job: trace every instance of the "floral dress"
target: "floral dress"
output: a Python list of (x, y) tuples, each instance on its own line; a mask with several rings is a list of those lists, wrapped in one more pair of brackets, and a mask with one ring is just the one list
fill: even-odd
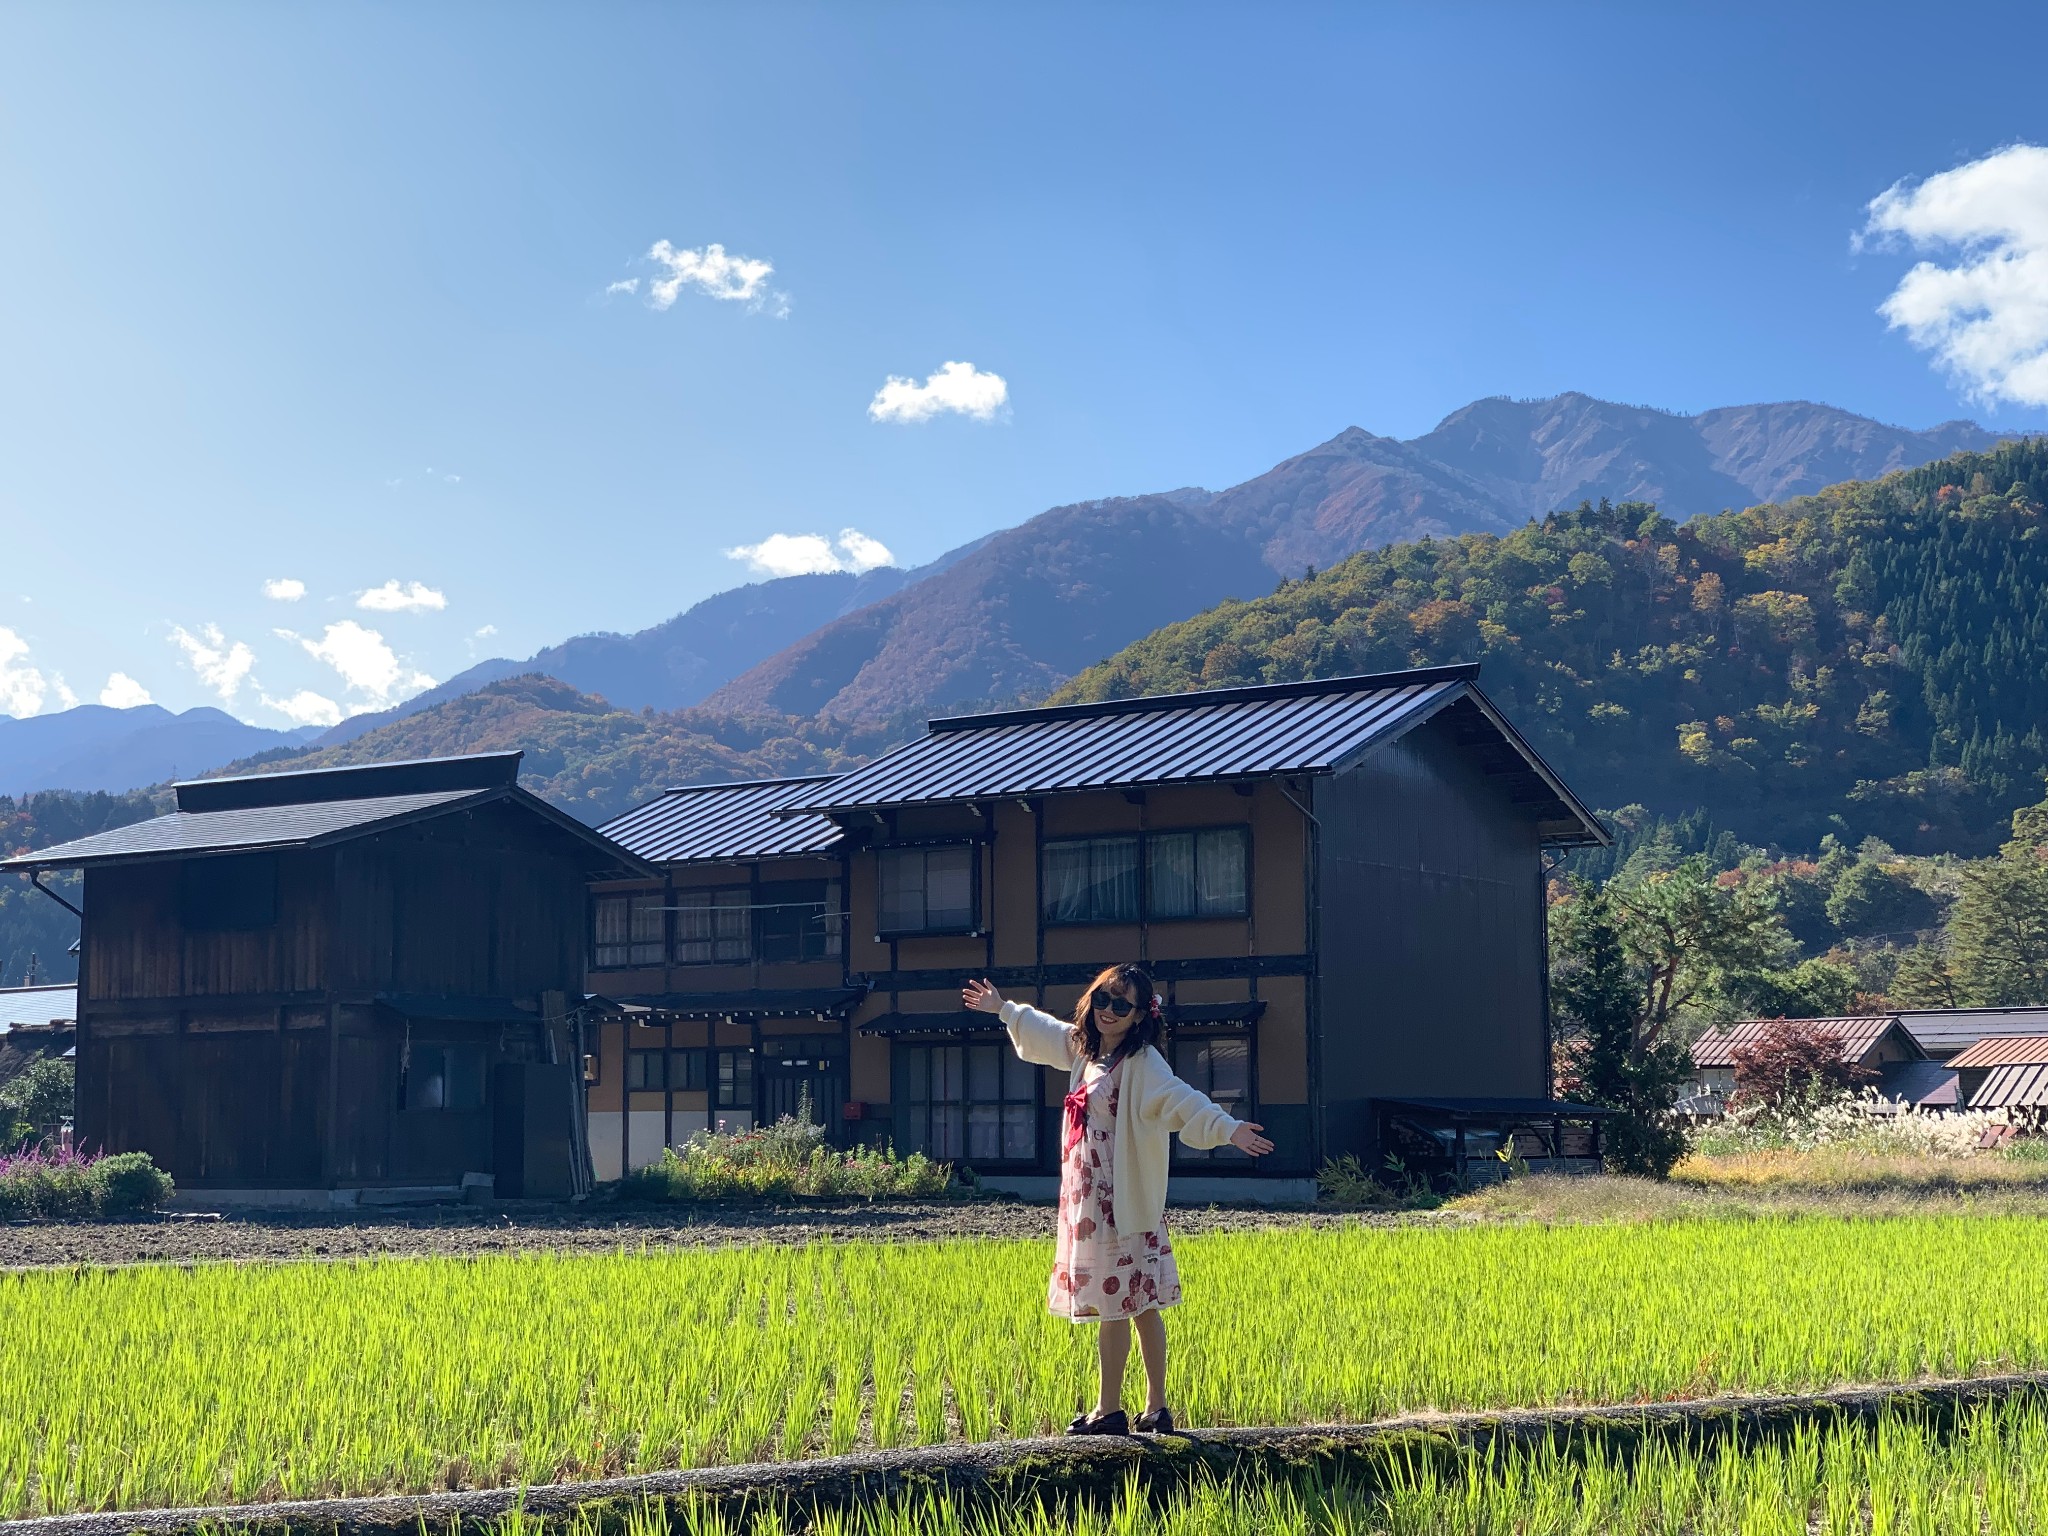
[(1113, 1218), (1114, 1132), (1123, 1060), (1107, 1069), (1091, 1063), (1066, 1101), (1056, 1256), (1049, 1285), (1048, 1304), (1053, 1314), (1078, 1322), (1125, 1318), (1179, 1304), (1182, 1290), (1163, 1219), (1157, 1230), (1119, 1235)]

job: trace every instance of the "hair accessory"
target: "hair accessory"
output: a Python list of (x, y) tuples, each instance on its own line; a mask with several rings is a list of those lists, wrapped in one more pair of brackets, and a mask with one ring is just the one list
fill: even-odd
[(1150, 1013), (1153, 1017), (1163, 1019), (1163, 999), (1159, 994), (1154, 994), (1151, 1001)]

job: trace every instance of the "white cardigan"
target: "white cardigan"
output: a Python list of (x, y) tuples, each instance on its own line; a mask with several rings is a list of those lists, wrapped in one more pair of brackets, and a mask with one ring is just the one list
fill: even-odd
[[(1113, 1219), (1120, 1235), (1127, 1237), (1158, 1229), (1162, 1221), (1169, 1167), (1170, 1136), (1176, 1132), (1190, 1148), (1205, 1149), (1226, 1144), (1241, 1123), (1179, 1077), (1156, 1048), (1148, 1046), (1124, 1059), (1113, 1145)], [(1086, 1066), (1072, 1025), (1021, 1002), (1005, 1001), (999, 1013), (1018, 1054), (1026, 1062), (1068, 1070), (1070, 1093)]]

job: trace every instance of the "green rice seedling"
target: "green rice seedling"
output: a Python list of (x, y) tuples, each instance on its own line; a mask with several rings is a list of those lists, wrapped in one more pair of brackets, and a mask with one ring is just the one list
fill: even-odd
[[(826, 1243), (579, 1257), (544, 1254), (466, 1260), (29, 1272), (0, 1277), (0, 1515), (542, 1482), (725, 1461), (1054, 1431), (1093, 1396), (1093, 1333), (1044, 1311), (1046, 1242), (965, 1241), (929, 1244)], [(1349, 1229), (1221, 1234), (1177, 1242), (1188, 1301), (1170, 1315), (1173, 1405), (1183, 1424), (1354, 1422), (1417, 1409), (1667, 1399), (2048, 1367), (2048, 1228), (2026, 1219), (1938, 1218), (1877, 1223), (1798, 1219), (1563, 1228)], [(1784, 1474), (1829, 1522), (1879, 1498), (1873, 1478), (1844, 1485), (1833, 1461), (1799, 1449)]]

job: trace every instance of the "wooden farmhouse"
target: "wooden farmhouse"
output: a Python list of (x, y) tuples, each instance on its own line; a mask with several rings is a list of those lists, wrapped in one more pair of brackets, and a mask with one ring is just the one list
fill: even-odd
[(1596, 821), (1483, 696), (1471, 666), (937, 719), (925, 735), (844, 776), (673, 789), (601, 829), (657, 871), (594, 887), (590, 990), (617, 1002), (590, 1067), (590, 1140), (598, 1178), (616, 1177), (711, 1122), (739, 1127), (807, 1105), (840, 1142), (882, 1142), (968, 1165), (985, 1183), (1031, 1192), (1052, 1187), (1062, 1082), (1016, 1061), (991, 1018), (961, 1011), (959, 989), (970, 975), (1064, 1016), (1102, 965), (1130, 959), (1150, 966), (1165, 999), (1175, 1070), (1241, 1116), (1262, 1122), (1278, 1150), (1255, 1167), (1236, 1151), (1177, 1152), (1184, 1195), (1305, 1197), (1324, 1159), (1396, 1146), (1451, 1159), (1514, 1133), (1525, 1156), (1591, 1151), (1562, 1133), (1579, 1108), (1549, 1101), (1544, 853), (1606, 840)]
[(581, 1009), (589, 880), (652, 873), (639, 859), (515, 785), (520, 753), (511, 753), (179, 783), (174, 813), (9, 860), (0, 867), (31, 873), (80, 868), (84, 876), (77, 1034), (77, 1141), (93, 1149), (146, 1151), (184, 1187), (219, 1192), (345, 1191), (369, 1199), (447, 1192), (493, 1177), (499, 1194), (571, 1194), (585, 1166), (574, 1018)]

